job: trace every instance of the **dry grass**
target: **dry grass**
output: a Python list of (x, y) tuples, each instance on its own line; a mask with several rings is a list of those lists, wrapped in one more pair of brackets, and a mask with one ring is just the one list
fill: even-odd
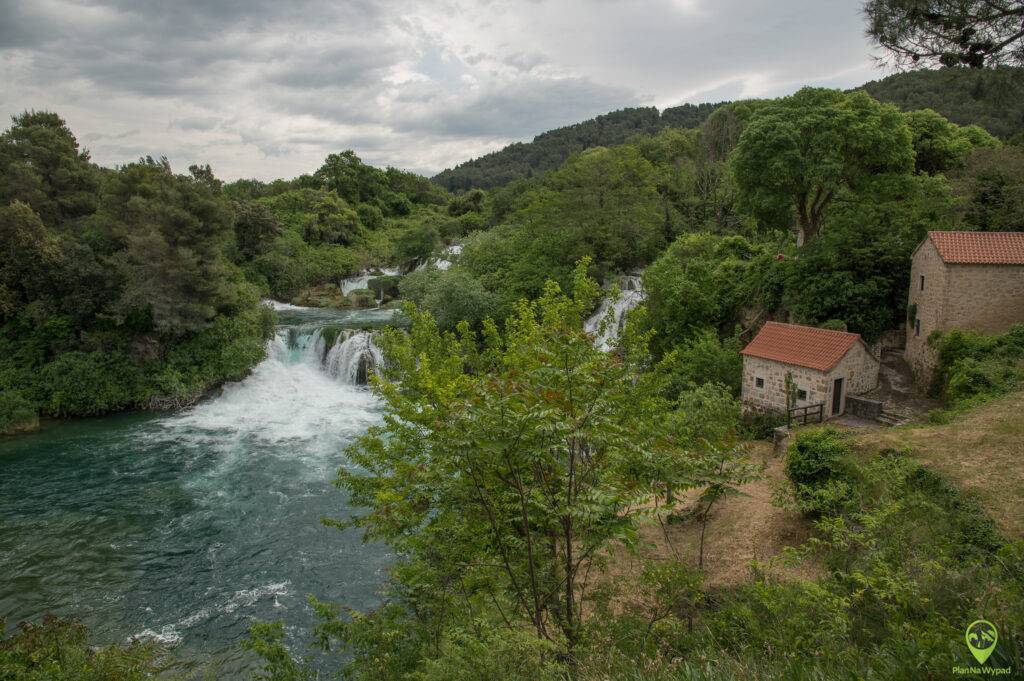
[[(704, 570), (707, 585), (713, 587), (729, 587), (751, 580), (753, 576), (752, 565), (755, 561), (767, 572), (781, 579), (816, 579), (823, 573), (819, 565), (806, 561), (791, 565), (782, 558), (784, 548), (800, 546), (810, 535), (812, 527), (799, 513), (772, 506), (773, 487), (784, 477), (782, 457), (773, 456), (771, 443), (758, 442), (751, 445), (751, 459), (766, 463), (765, 478), (740, 487), (744, 495), (728, 497), (716, 503), (709, 519), (705, 537)], [(672, 559), (697, 567), (699, 551), (700, 523), (695, 519), (663, 524), (653, 518), (641, 528), (641, 535), (647, 545), (637, 557), (622, 549), (609, 562), (611, 577), (626, 577), (640, 573), (643, 560)], [(691, 496), (680, 505), (683, 509), (694, 501)]]
[(873, 450), (889, 447), (910, 447), (914, 457), (947, 476), (962, 488), (975, 495), (1005, 536), (1012, 540), (1024, 538), (1024, 392), (1018, 392), (996, 400), (957, 417), (949, 425), (918, 425), (861, 433), (857, 437), (858, 444), (866, 449)]

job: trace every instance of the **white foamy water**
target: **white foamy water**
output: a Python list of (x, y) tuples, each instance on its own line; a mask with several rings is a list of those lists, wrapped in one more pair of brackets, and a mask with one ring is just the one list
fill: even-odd
[(382, 268), (375, 270), (366, 270), (355, 276), (342, 279), (339, 283), (340, 290), (343, 295), (347, 295), (351, 292), (360, 289), (368, 289), (370, 279), (382, 276), (395, 276), (399, 274), (398, 268)]
[(613, 303), (610, 297), (604, 297), (596, 312), (584, 323), (584, 330), (595, 337), (595, 345), (604, 352), (610, 351), (615, 345), (624, 327), (627, 313), (643, 302), (645, 296), (639, 276), (625, 276), (621, 285), (621, 296)]

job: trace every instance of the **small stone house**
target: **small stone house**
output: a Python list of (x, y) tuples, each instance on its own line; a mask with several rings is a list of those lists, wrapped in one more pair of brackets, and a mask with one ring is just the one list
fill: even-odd
[(988, 232), (932, 231), (912, 253), (911, 276), (908, 298), (908, 327), (905, 357), (919, 383), (927, 385), (933, 377), (937, 364), (937, 354), (927, 341), (933, 331), (957, 328), (987, 333), (1002, 333), (1015, 323), (1024, 323), (1024, 232)]
[(858, 334), (793, 324), (767, 322), (752, 341), (743, 350), (743, 373), (741, 400), (747, 412), (774, 412), (785, 413), (787, 409), (786, 378), (788, 373), (795, 393), (794, 407), (822, 406), (822, 418), (826, 419), (845, 413), (847, 395), (860, 395), (877, 387), (880, 364)]

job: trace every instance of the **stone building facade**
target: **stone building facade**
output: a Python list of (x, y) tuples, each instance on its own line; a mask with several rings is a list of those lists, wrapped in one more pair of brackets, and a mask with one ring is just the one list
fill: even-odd
[(987, 333), (999, 333), (1018, 323), (1024, 323), (1024, 232), (931, 232), (912, 254), (911, 278), (908, 296), (907, 342), (904, 356), (920, 384), (926, 385), (933, 379), (937, 363), (936, 351), (927, 343), (932, 332), (957, 328)]
[(746, 411), (785, 413), (787, 409), (786, 378), (788, 374), (796, 393), (793, 407), (823, 405), (822, 417), (826, 419), (845, 413), (847, 395), (859, 395), (873, 390), (878, 384), (879, 363), (858, 334), (768, 321), (743, 352), (743, 375), (740, 398)]

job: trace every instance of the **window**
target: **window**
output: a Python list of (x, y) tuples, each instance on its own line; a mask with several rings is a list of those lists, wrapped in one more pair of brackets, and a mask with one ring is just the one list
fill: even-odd
[(920, 290), (924, 291), (925, 285), (925, 277), (922, 273), (922, 275), (920, 275)]
[(764, 379), (761, 377), (757, 377), (755, 380), (755, 384), (757, 388), (763, 388), (764, 386)]
[(915, 337), (920, 336), (920, 319), (916, 318), (914, 324), (915, 322)]
[(797, 399), (800, 400), (806, 400), (807, 398), (807, 394), (806, 390), (801, 389), (797, 389)]

